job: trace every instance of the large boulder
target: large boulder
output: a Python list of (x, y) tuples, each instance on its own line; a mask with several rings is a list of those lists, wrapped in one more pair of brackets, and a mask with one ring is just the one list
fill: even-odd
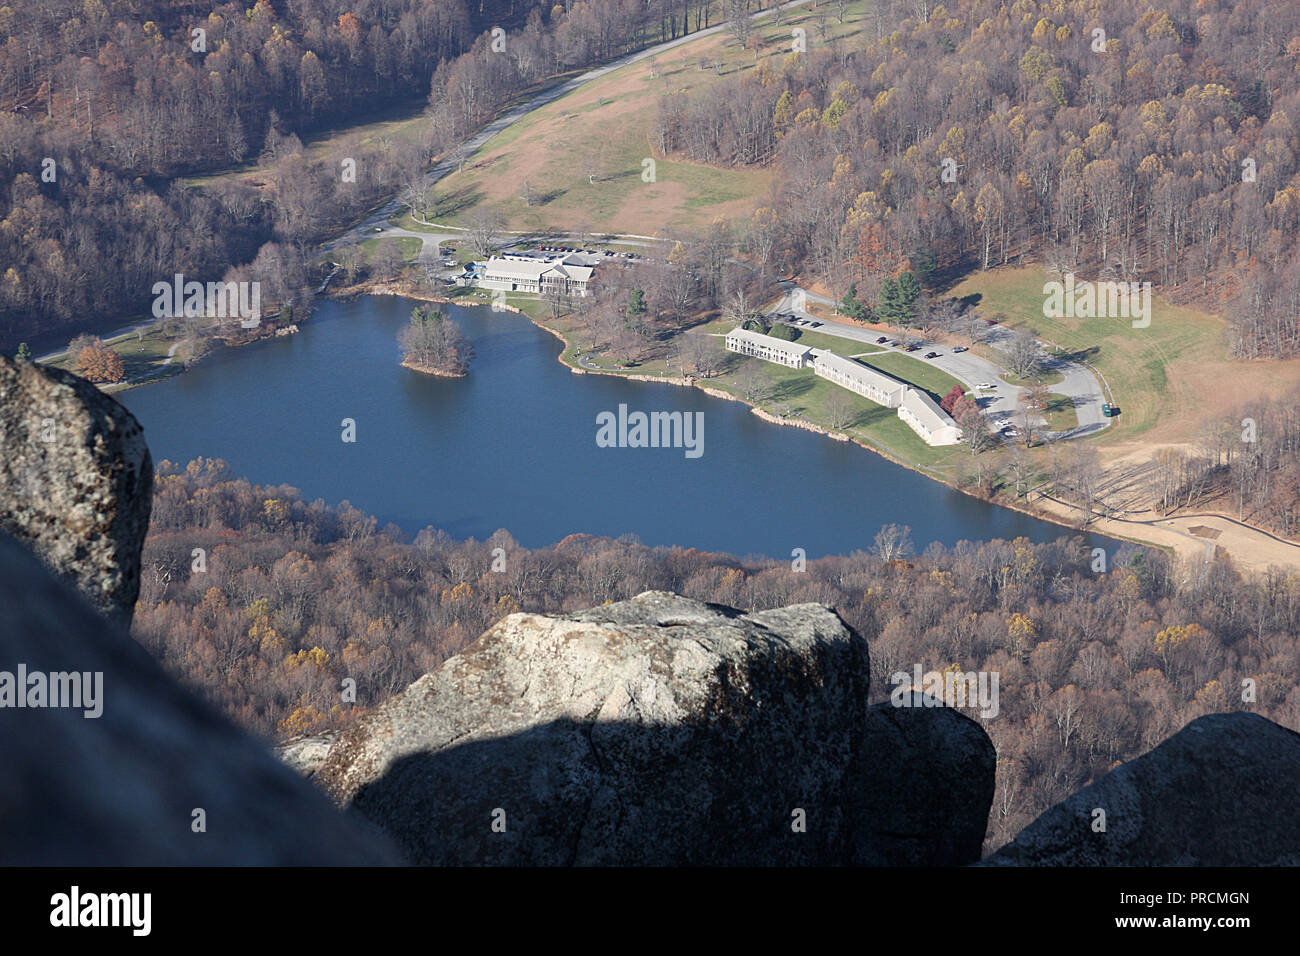
[(54, 577), (18, 543), (0, 534), (0, 796), (0, 865), (110, 866), (131, 865), (353, 865), (401, 862), (388, 842), (363, 821), (344, 817), (326, 798), (258, 743), (178, 686), (126, 632), (103, 619), (77, 592)]
[[(1293, 811), (1300, 788), (1300, 736), (1260, 716), (1245, 712), (1201, 716), (1150, 752), (1123, 765), (1042, 814), (1012, 841), (986, 860), (985, 865), (1080, 866), (1300, 866), (1300, 816)], [(1104, 812), (1104, 831), (1094, 828), (1099, 810)]]
[[(811, 604), (748, 614), (659, 592), (646, 592), (631, 600), (562, 617), (511, 614), (459, 654), (366, 717), (333, 746), (314, 780), (390, 833), (410, 861), (428, 864), (588, 865), (960, 864), (977, 859), (992, 793), (993, 753), (982, 729), (962, 716), (918, 709), (888, 713), (867, 707), (869, 668), (866, 643), (829, 608)], [(924, 821), (902, 800), (915, 795), (940, 814)], [(961, 767), (936, 766), (934, 760), (960, 753)]]
[(852, 806), (855, 844), (852, 856), (854, 864), (877, 866), (922, 866), (972, 863), (980, 858), (995, 787), (996, 752), (986, 733), (976, 722), (954, 709), (924, 704), (925, 696), (913, 691), (908, 708), (882, 702), (870, 708), (855, 763)]
[(141, 426), (125, 408), (83, 379), (60, 370), (0, 356), (0, 530), (26, 542), (53, 572), (75, 584), (97, 609), (119, 623), (129, 624), (140, 586), (140, 555), (151, 511), (152, 464)]

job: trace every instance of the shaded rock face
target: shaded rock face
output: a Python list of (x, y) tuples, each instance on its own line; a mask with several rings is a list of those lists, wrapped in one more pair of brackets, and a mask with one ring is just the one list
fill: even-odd
[(0, 529), (27, 543), (55, 573), (74, 583), (98, 610), (121, 624), (129, 624), (140, 586), (140, 556), (151, 510), (152, 464), (140, 424), (126, 409), (83, 379), (62, 371), (0, 357)]
[[(1148, 753), (1123, 765), (1044, 813), (984, 863), (988, 865), (1083, 866), (1300, 866), (1300, 816), (1293, 811), (1300, 788), (1300, 735), (1252, 713), (1233, 713), (1202, 716)], [(1094, 809), (1105, 810), (1106, 832), (1093, 832)]]
[(854, 765), (853, 809), (855, 816), (853, 862), (861, 866), (922, 866), (970, 863), (980, 858), (995, 787), (996, 751), (980, 724), (953, 709), (922, 706), (922, 694), (913, 693), (913, 707), (899, 708), (885, 702), (869, 708), (863, 740)]
[[(401, 862), (389, 843), (363, 821), (342, 816), (325, 797), (260, 745), (175, 684), (124, 631), (105, 621), (69, 585), (55, 578), (18, 543), (0, 534), (0, 673), (0, 692), (0, 865), (357, 865)], [(103, 673), (96, 694), (94, 676), (80, 688), (87, 692), (76, 707), (14, 707), (12, 695), (19, 666), (31, 673)], [(194, 832), (195, 809), (203, 809), (206, 832)]]
[[(747, 614), (661, 592), (648, 592), (631, 600), (559, 618), (517, 613), (496, 624), (475, 643), (368, 716), (334, 745), (314, 779), (342, 802), (352, 804), (391, 835), (411, 862), (430, 864), (581, 865), (763, 865), (875, 863), (963, 863), (977, 859), (993, 787), (993, 751), (979, 726), (957, 714), (914, 709), (886, 714), (867, 706), (869, 669), (866, 643), (824, 605), (803, 605)], [(895, 800), (900, 792), (926, 793), (925, 806), (947, 814), (923, 820)], [(931, 765), (952, 751), (968, 762), (956, 773)]]

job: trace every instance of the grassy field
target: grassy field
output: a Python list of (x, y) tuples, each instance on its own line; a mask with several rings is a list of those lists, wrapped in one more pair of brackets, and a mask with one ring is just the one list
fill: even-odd
[[(147, 381), (155, 381), (181, 372), (180, 363), (164, 364), (173, 341), (162, 335), (158, 328), (154, 327), (146, 331), (141, 341), (132, 333), (105, 341), (106, 345), (122, 357), (127, 383), (142, 384)], [(76, 357), (66, 354), (45, 364), (49, 366), (75, 372)]]
[(905, 354), (895, 353), (881, 353), (876, 355), (862, 356), (855, 360), (894, 377), (901, 379), (926, 391), (938, 403), (956, 386), (965, 391), (965, 387), (953, 377), (934, 366)]
[[(851, 435), (905, 462), (944, 472), (964, 454), (960, 448), (931, 448), (898, 418), (895, 410), (885, 408), (816, 376), (811, 369), (792, 369), (754, 359), (748, 364), (757, 372), (758, 392), (755, 403), (767, 413), (786, 415)], [(634, 365), (622, 368), (613, 356), (587, 350), (589, 339), (571, 315), (553, 321), (548, 304), (534, 296), (510, 295), (507, 302), (563, 334), (572, 345), (562, 352), (562, 359), (576, 366), (581, 355), (601, 369), (626, 374), (672, 378), (681, 376), (680, 368), (668, 365), (666, 343), (661, 343), (650, 355)], [(720, 357), (718, 373), (700, 383), (746, 400), (746, 389), (741, 372), (747, 361), (741, 356), (725, 352), (721, 337), (734, 323), (718, 319), (687, 334), (712, 336)], [(849, 420), (843, 428), (833, 429), (827, 402), (834, 396), (845, 402)], [(843, 353), (861, 351), (862, 344), (823, 336)], [(815, 345), (816, 333), (804, 332), (799, 341)], [(906, 356), (886, 356), (907, 361), (922, 369), (923, 364)]]
[(1040, 266), (1020, 269), (1000, 269), (970, 276), (952, 289), (950, 295), (972, 297), (984, 314), (1005, 313), (1007, 326), (1035, 330), (1040, 337), (1060, 347), (1068, 357), (1085, 361), (1101, 373), (1112, 400), (1123, 408), (1123, 414), (1099, 439), (1112, 444), (1140, 437), (1147, 442), (1192, 440), (1205, 417), (1224, 414), (1232, 407), (1254, 395), (1275, 394), (1300, 373), (1300, 361), (1238, 362), (1228, 359), (1225, 342), (1226, 323), (1214, 315), (1153, 296), (1150, 327), (1133, 329), (1131, 319), (1045, 317), (1042, 284), (1050, 278)]
[(1054, 431), (1064, 431), (1078, 427), (1078, 416), (1071, 398), (1060, 394), (1051, 393), (1046, 396), (1047, 400), (1045, 415), (1048, 429)]
[(413, 262), (418, 256), (423, 244), (422, 240), (412, 237), (396, 237), (384, 238), (383, 236), (364, 240), (358, 245), (364, 250), (367, 262), (372, 262), (381, 243), (390, 241), (398, 244), (404, 262), (409, 263)]
[[(816, 376), (811, 369), (793, 369), (752, 359), (759, 371), (763, 385), (758, 398), (759, 407), (770, 412), (777, 406), (787, 406), (792, 414), (831, 429), (831, 417), (826, 403), (834, 396), (848, 403), (851, 417), (846, 427), (839, 430), (868, 441), (901, 460), (931, 467), (946, 465), (960, 454), (960, 449), (930, 447), (898, 417), (896, 411), (879, 405)], [(721, 375), (709, 380), (704, 384), (743, 397), (744, 391), (740, 384), (739, 370), (745, 364), (741, 357), (730, 355)]]
[[(438, 222), (461, 226), (470, 212), (483, 203), (500, 210), (512, 230), (570, 230), (582, 223), (622, 234), (657, 235), (669, 229), (699, 230), (718, 217), (734, 220), (749, 215), (769, 189), (771, 173), (766, 169), (721, 169), (652, 155), (648, 137), (660, 96), (669, 93), (696, 94), (721, 81), (712, 69), (699, 70), (700, 58), (721, 61), (724, 78), (762, 68), (778, 71), (790, 48), (793, 27), (806, 29), (810, 44), (816, 42), (818, 11), (803, 7), (790, 10), (779, 27), (767, 15), (755, 30), (764, 40), (758, 55), (741, 49), (727, 32), (688, 43), (659, 57), (654, 78), (648, 60), (632, 64), (540, 108), (494, 137), (463, 168), (441, 181)], [(859, 0), (851, 5), (843, 25), (832, 15), (827, 18), (828, 36), (842, 36), (859, 30), (868, 4)], [(526, 205), (520, 194), (526, 179), (534, 192), (534, 205)], [(654, 182), (645, 182), (646, 159), (654, 161)]]

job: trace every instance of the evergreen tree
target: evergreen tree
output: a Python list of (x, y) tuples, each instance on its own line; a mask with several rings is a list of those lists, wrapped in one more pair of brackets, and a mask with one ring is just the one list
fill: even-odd
[(897, 288), (897, 321), (901, 324), (906, 326), (911, 324), (915, 317), (917, 310), (917, 304), (921, 294), (921, 287), (915, 275), (910, 270), (902, 273), (898, 279)]
[(631, 292), (627, 309), (628, 316), (633, 317), (643, 315), (646, 311), (646, 307), (643, 290), (634, 288)]
[(31, 355), (29, 347), (26, 342), (21, 342), (18, 347), (15, 357), (18, 361), (31, 361)]
[(893, 277), (886, 277), (882, 283), (878, 303), (878, 311), (887, 322), (894, 323), (898, 321), (899, 313), (899, 294), (898, 285)]
[(861, 321), (867, 316), (867, 308), (857, 296), (856, 283), (852, 283), (840, 303), (840, 311), (845, 315), (853, 319)]

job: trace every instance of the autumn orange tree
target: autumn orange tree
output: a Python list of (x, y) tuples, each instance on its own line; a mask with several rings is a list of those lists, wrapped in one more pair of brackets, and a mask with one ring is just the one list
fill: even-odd
[(97, 342), (82, 348), (78, 355), (76, 368), (77, 374), (93, 382), (100, 383), (113, 383), (122, 381), (125, 377), (124, 364), (119, 354)]

